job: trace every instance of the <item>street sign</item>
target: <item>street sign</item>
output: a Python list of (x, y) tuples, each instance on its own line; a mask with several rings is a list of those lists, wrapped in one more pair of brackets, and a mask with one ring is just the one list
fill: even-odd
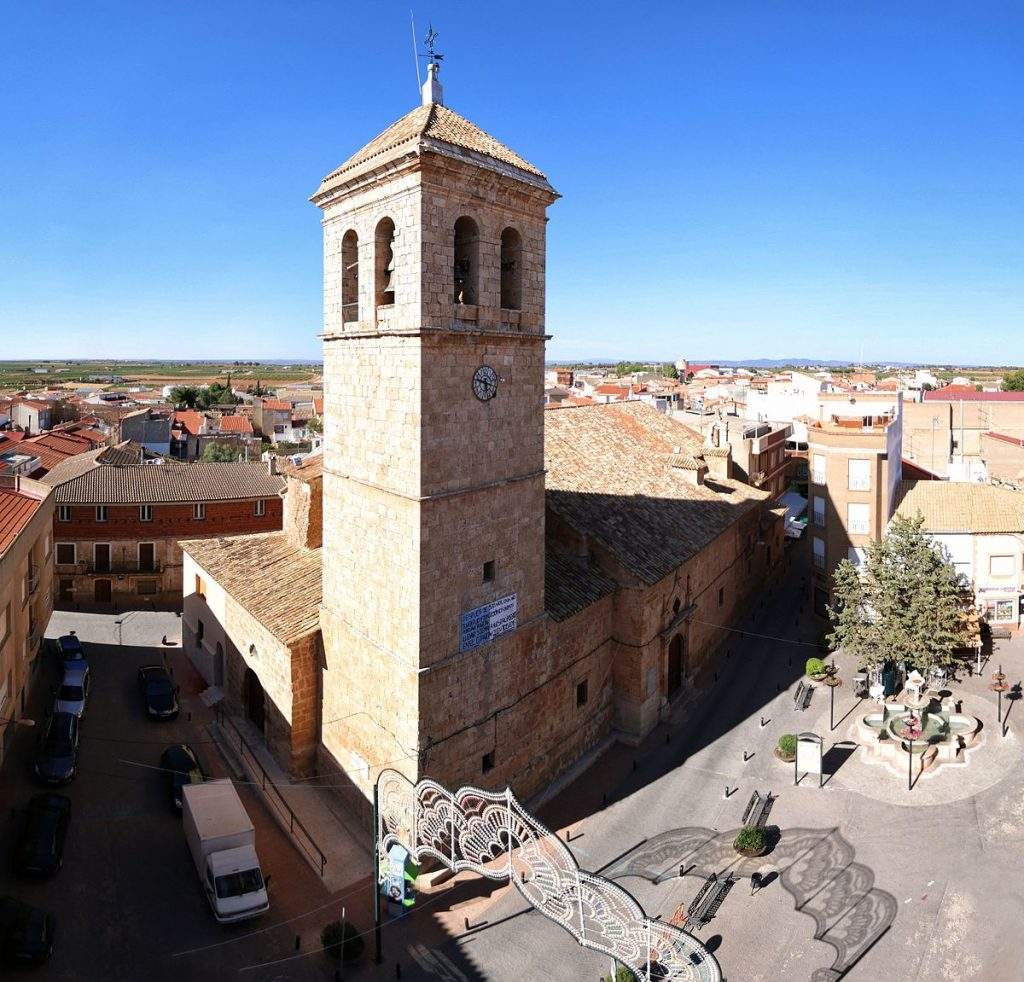
[(794, 783), (798, 784), (805, 774), (817, 774), (819, 778), (819, 787), (822, 787), (822, 752), (823, 740), (821, 736), (811, 732), (805, 732), (798, 735), (795, 762)]

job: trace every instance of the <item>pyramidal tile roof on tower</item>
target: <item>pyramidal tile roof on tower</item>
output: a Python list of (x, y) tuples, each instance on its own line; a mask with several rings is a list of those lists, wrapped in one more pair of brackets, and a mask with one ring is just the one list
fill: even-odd
[(365, 164), (382, 164), (398, 151), (405, 152), (429, 148), (431, 141), (482, 155), (507, 166), (513, 167), (546, 183), (546, 176), (536, 167), (462, 116), (439, 102), (416, 107), (385, 130), (326, 177), (322, 182), (313, 199), (341, 184)]

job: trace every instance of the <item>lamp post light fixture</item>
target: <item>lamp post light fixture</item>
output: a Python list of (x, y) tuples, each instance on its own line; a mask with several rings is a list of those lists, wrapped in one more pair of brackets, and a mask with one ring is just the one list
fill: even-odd
[(989, 688), (997, 693), (997, 721), (1000, 723), (1002, 736), (1005, 737), (1005, 726), (1003, 726), (1003, 720), (1001, 706), (1002, 693), (1009, 689), (1006, 679), (1006, 675), (1001, 671), (1001, 663), (998, 671), (992, 675), (993, 681)]
[(823, 681), (825, 685), (829, 687), (830, 691), (830, 733), (834, 730), (835, 726), (834, 719), (834, 710), (835, 690), (843, 684), (842, 680), (839, 676), (835, 666), (832, 666), (827, 676)]

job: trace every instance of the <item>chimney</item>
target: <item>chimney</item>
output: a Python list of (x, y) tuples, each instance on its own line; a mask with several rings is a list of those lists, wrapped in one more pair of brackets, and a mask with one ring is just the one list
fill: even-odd
[(433, 61), (428, 64), (427, 68), (428, 78), (423, 84), (422, 89), (422, 104), (425, 106), (434, 104), (443, 105), (443, 89), (438, 77), (439, 65)]
[(267, 463), (269, 475), (275, 476), (279, 473), (278, 468), (278, 461), (277, 456), (272, 450), (268, 456)]

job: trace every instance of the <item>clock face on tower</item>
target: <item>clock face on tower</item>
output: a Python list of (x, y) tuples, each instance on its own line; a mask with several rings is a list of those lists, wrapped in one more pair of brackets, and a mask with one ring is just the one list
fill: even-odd
[(481, 365), (474, 374), (472, 384), (474, 394), (480, 401), (488, 401), (496, 395), (498, 384), (498, 376), (493, 368), (486, 365)]

